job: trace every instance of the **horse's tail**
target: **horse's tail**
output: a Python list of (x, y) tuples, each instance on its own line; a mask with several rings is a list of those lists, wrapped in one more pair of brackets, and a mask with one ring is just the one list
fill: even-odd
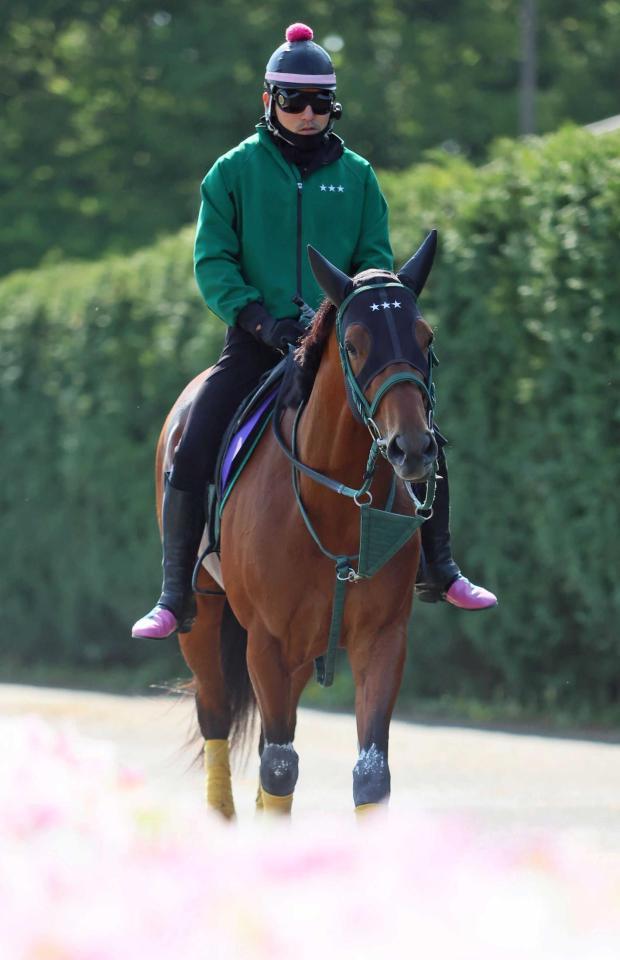
[(220, 639), (221, 659), (226, 695), (230, 709), (231, 725), (229, 739), (232, 749), (244, 749), (253, 730), (256, 713), (256, 701), (247, 666), (247, 632), (238, 621), (229, 604), (227, 599), (224, 604), (220, 629)]

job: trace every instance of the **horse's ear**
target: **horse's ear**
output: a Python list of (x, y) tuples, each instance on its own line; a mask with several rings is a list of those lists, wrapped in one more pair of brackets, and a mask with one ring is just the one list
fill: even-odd
[(310, 264), (316, 280), (329, 300), (338, 308), (353, 288), (351, 279), (336, 267), (313, 247), (308, 245), (308, 253)]
[(434, 228), (428, 235), (415, 254), (403, 266), (397, 274), (399, 281), (412, 290), (417, 298), (423, 289), (433, 264), (437, 246), (437, 232)]

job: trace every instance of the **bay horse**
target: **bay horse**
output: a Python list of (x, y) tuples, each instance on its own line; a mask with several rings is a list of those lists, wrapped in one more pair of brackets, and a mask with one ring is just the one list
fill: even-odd
[[(326, 296), (296, 354), (296, 391), (305, 397), (296, 414), (290, 404), (282, 413), (278, 434), (267, 429), (230, 495), (221, 518), (221, 574), (226, 593), (197, 596), (197, 615), (190, 632), (178, 634), (182, 653), (193, 674), (198, 720), (204, 743), (208, 806), (229, 818), (234, 816), (228, 748), (257, 703), (262, 728), (258, 806), (273, 812), (290, 813), (298, 771), (298, 756), (293, 746), (299, 697), (313, 673), (313, 662), (325, 653), (334, 605), (334, 557), (356, 557), (359, 547), (360, 506), (369, 502), (368, 479), (359, 487), (369, 462), (369, 441), (376, 456), (372, 473), (372, 498), (403, 518), (415, 517), (419, 504), (411, 495), (410, 482), (426, 482), (433, 474), (438, 449), (432, 430), (432, 392), (429, 388), (433, 333), (418, 311), (417, 300), (432, 265), (436, 246), (435, 230), (397, 275), (383, 270), (368, 270), (351, 279), (310, 247), (309, 254), (315, 275)], [(338, 640), (347, 652), (355, 684), (355, 706), (359, 751), (353, 774), (355, 811), (362, 813), (387, 800), (390, 790), (388, 755), (389, 726), (404, 668), (408, 625), (420, 552), (418, 531), (369, 579), (358, 581), (352, 566), (337, 578), (348, 582)], [(170, 412), (160, 436), (156, 461), (158, 509), (160, 513), (164, 476), (182, 432), (191, 400), (207, 371), (189, 383)], [(202, 567), (197, 582), (200, 589), (220, 590), (212, 576)], [(295, 471), (298, 497), (292, 482), (292, 456), (302, 469)], [(342, 497), (336, 488), (358, 491), (355, 497)], [(329, 485), (317, 481), (317, 475), (338, 481)], [(314, 536), (301, 514), (301, 502)]]

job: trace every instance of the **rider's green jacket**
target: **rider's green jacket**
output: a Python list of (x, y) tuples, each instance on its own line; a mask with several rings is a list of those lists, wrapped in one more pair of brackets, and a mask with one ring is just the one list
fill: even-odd
[(262, 301), (272, 317), (297, 317), (300, 309), (291, 302), (297, 294), (315, 310), (324, 297), (311, 272), (306, 247), (310, 242), (337, 267), (350, 275), (371, 267), (393, 270), (393, 257), (388, 234), (388, 210), (373, 170), (365, 159), (344, 147), (342, 156), (302, 179), (297, 168), (286, 160), (266, 129), (258, 127), (257, 133), (217, 160), (202, 182), (200, 210), (195, 241), (194, 264), (198, 286), (210, 310), (231, 326), (242, 308), (255, 301)]

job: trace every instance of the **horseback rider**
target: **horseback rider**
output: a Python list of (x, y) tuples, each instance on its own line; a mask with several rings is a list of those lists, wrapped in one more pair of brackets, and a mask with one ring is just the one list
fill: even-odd
[[(162, 512), (163, 544), (163, 587), (157, 605), (133, 626), (132, 635), (139, 638), (163, 638), (190, 628), (193, 605), (191, 579), (204, 524), (204, 496), (207, 483), (213, 483), (218, 450), (227, 425), (243, 399), (304, 333), (307, 326), (295, 298), (317, 308), (323, 296), (309, 267), (305, 251), (309, 242), (349, 276), (369, 268), (393, 270), (393, 257), (389, 239), (387, 206), (370, 163), (344, 146), (331, 127), (343, 110), (335, 98), (336, 78), (329, 54), (313, 41), (311, 28), (295, 23), (286, 30), (286, 42), (275, 50), (266, 66), (263, 116), (255, 134), (217, 160), (203, 180), (194, 254), (196, 280), (208, 307), (228, 325), (223, 353), (196, 394), (165, 487)], [(415, 588), (422, 599), (434, 602), (442, 600), (470, 611), (496, 605), (496, 596), (463, 577), (450, 552), (448, 472), (440, 440), (434, 516), (422, 526), (423, 578)]]

